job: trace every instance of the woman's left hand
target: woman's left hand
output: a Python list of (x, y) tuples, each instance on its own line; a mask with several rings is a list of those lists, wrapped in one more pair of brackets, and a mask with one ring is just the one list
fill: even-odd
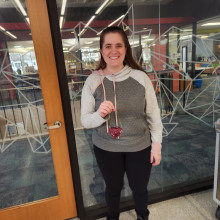
[(155, 166), (159, 165), (162, 157), (161, 156), (161, 144), (156, 142), (153, 142), (152, 145), (151, 153), (151, 157), (150, 159), (153, 166)]
[(152, 152), (151, 153), (151, 162), (153, 166), (155, 166), (159, 165), (162, 157), (161, 154), (156, 153)]

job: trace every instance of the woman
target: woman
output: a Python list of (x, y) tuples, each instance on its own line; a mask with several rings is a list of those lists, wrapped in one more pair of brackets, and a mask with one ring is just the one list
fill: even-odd
[(133, 196), (135, 204), (135, 209), (139, 220), (143, 219), (147, 220), (149, 213), (147, 208), (148, 198), (147, 186), (152, 165), (158, 165), (161, 159), (162, 125), (157, 101), (151, 81), (143, 70), (133, 59), (130, 45), (127, 37), (124, 31), (119, 27), (108, 27), (101, 33), (100, 40), (100, 48), (101, 58), (99, 66), (87, 79), (83, 88), (81, 103), (81, 119), (82, 123), (85, 128), (93, 128), (93, 133), (92, 137), (94, 146), (94, 150), (97, 162), (106, 183), (106, 188), (105, 192), (108, 211), (107, 220), (115, 220), (119, 219), (119, 209), (120, 195), (123, 184), (124, 174), (126, 173)]

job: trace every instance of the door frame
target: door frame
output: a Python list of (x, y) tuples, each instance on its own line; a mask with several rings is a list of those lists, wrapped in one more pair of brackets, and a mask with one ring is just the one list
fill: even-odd
[(53, 43), (55, 59), (56, 59), (57, 72), (59, 81), (60, 91), (65, 123), (70, 159), (72, 174), (73, 181), (75, 192), (76, 204), (78, 216), (81, 220), (84, 220), (86, 216), (86, 212), (83, 201), (83, 197), (81, 184), (79, 168), (75, 137), (74, 126), (72, 117), (72, 113), (70, 103), (70, 98), (68, 88), (68, 82), (67, 78), (62, 45), (62, 41), (60, 32), (59, 23), (58, 10), (56, 0), (46, 0), (47, 4), (49, 20), (50, 24), (51, 34)]

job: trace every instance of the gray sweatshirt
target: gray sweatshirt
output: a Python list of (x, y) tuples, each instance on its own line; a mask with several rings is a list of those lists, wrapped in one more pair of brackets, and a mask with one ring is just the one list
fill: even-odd
[[(133, 69), (126, 65), (121, 71), (113, 75), (106, 75), (101, 76), (98, 71), (94, 71), (87, 79), (82, 91), (81, 104), (81, 122), (85, 128), (93, 128), (93, 134), (92, 136), (93, 144), (102, 149), (107, 151), (118, 152), (133, 152), (142, 150), (151, 145), (151, 142), (155, 142), (162, 143), (162, 130), (163, 128), (157, 101), (155, 93), (151, 82), (148, 76), (142, 71)], [(115, 81), (116, 91), (118, 123), (123, 130), (122, 134), (120, 135), (119, 139), (115, 139), (107, 132), (106, 125), (106, 120), (108, 120), (108, 126), (116, 126), (115, 117), (115, 112), (111, 112), (110, 117), (102, 118), (99, 113), (98, 109), (100, 105), (104, 100), (104, 96), (103, 87), (101, 81), (101, 77), (102, 77), (106, 93), (106, 100), (111, 101), (114, 105), (115, 96), (113, 84), (113, 80)]]

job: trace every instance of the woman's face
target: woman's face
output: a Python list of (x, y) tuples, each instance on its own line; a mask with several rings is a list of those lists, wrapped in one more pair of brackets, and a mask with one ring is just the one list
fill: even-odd
[(123, 41), (122, 36), (118, 33), (107, 33), (104, 38), (104, 42), (102, 46), (101, 53), (103, 58), (106, 63), (106, 67), (107, 69), (111, 69), (116, 71), (120, 71), (124, 67), (123, 62), (125, 57), (126, 51), (125, 45)]

